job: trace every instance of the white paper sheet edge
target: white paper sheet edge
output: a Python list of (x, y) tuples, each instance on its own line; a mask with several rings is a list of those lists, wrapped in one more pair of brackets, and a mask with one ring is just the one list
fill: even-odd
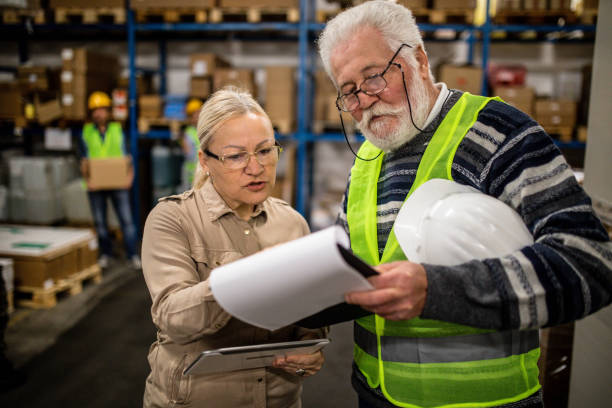
[(338, 226), (333, 226), (296, 240), (271, 248), (214, 269), (211, 274), (209, 282), (213, 295), (222, 308), (232, 315), (249, 324), (270, 330), (275, 330), (293, 323), (343, 301), (345, 292), (372, 289), (368, 281), (344, 261), (337, 248), (337, 243), (347, 248), (350, 242), (343, 229)]

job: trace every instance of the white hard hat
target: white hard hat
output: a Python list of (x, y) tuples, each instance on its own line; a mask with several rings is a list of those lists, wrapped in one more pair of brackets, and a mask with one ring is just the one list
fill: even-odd
[(399, 243), (407, 258), (413, 262), (452, 266), (472, 260), (499, 257), (509, 254), (533, 243), (533, 238), (520, 216), (508, 205), (471, 187), (442, 179), (433, 179), (426, 182), (413, 192), (400, 209), (394, 225), (394, 230)]

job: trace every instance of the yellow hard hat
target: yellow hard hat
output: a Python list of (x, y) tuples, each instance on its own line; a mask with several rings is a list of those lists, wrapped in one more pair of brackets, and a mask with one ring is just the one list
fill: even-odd
[(186, 111), (187, 115), (190, 115), (197, 111), (201, 108), (203, 104), (201, 100), (196, 98), (192, 98), (194, 99), (190, 99), (186, 106)]
[(111, 99), (105, 92), (97, 91), (91, 94), (88, 100), (88, 108), (91, 110), (99, 108), (111, 108)]

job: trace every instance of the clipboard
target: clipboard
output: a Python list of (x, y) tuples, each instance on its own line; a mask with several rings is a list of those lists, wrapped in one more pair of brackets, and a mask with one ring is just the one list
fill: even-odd
[(311, 354), (320, 350), (328, 344), (331, 340), (325, 338), (319, 339), (253, 345), (236, 347), (223, 348), (204, 351), (183, 371), (183, 375), (206, 374), (210, 374), (257, 368), (271, 366), (276, 357), (303, 354)]

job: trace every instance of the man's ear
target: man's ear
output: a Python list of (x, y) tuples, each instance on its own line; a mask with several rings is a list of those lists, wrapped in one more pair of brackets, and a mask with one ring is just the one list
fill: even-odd
[(417, 61), (418, 65), (417, 71), (418, 71), (420, 77), (424, 80), (428, 79), (430, 74), (428, 58), (427, 55), (422, 46), (419, 45), (415, 52), (415, 57)]

